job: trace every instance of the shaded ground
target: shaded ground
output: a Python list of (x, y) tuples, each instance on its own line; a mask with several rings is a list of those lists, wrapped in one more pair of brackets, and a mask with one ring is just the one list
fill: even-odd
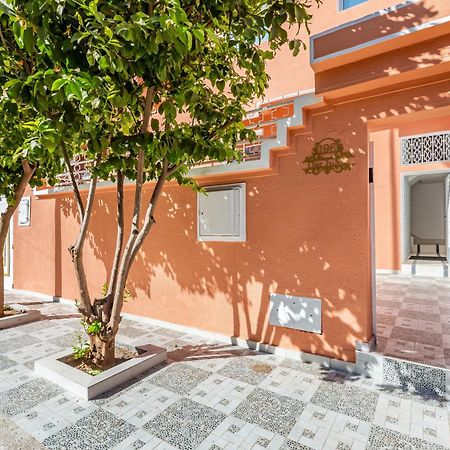
[(43, 450), (46, 448), (30, 435), (21, 429), (10, 420), (5, 418), (0, 418), (0, 450)]
[(450, 405), (396, 390), (388, 391), (371, 380), (322, 369), (318, 366), (226, 345), (196, 336), (139, 322), (123, 320), (121, 338), (124, 343), (135, 344), (151, 343), (164, 346), (170, 351), (170, 359), (167, 364), (153, 369), (116, 392), (111, 392), (94, 401), (83, 401), (45, 380), (35, 376), (32, 370), (34, 361), (71, 345), (80, 328), (79, 320), (72, 307), (53, 303), (42, 304), (38, 299), (9, 296), (9, 302), (25, 301), (34, 303), (46, 316), (42, 321), (7, 330), (0, 331), (0, 414), (50, 449), (160, 449), (332, 449), (441, 449), (450, 448), (449, 421)]

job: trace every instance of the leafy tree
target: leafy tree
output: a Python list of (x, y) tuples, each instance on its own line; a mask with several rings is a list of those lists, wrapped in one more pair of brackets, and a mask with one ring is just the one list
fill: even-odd
[(61, 170), (60, 160), (54, 152), (58, 138), (51, 120), (39, 114), (29, 103), (27, 99), (21, 98), (19, 87), (24, 83), (31, 80), (35, 70), (35, 62), (30, 58), (24, 47), (23, 41), (15, 40), (12, 30), (8, 27), (10, 10), (4, 4), (0, 3), (0, 138), (0, 197), (6, 200), (7, 207), (0, 215), (0, 318), (4, 311), (4, 248), (11, 221), (27, 186), (35, 187), (42, 184), (42, 180), (47, 179), (50, 183)]
[[(77, 124), (67, 139), (63, 137), (62, 147), (68, 164), (68, 155), (78, 152), (89, 162), (92, 175), (86, 202), (82, 198), (71, 167), (67, 164), (81, 219), (80, 231), (71, 252), (80, 289), (79, 309), (83, 316), (90, 339), (90, 352), (92, 360), (106, 369), (114, 364), (115, 337), (118, 331), (128, 276), (134, 260), (155, 222), (154, 215), (165, 182), (169, 180), (197, 188), (189, 173), (191, 167), (208, 160), (230, 161), (243, 157), (235, 144), (255, 137), (241, 125), (247, 105), (262, 97), (269, 81), (264, 64), (286, 43), (296, 55), (304, 45), (301, 40), (288, 34), (289, 27), (308, 27), (311, 18), (309, 8), (320, 0), (129, 0), (34, 0), (11, 2), (14, 12), (11, 16), (12, 29), (32, 56), (37, 51), (47, 63), (51, 76), (58, 75), (49, 89), (45, 79), (35, 82), (49, 114), (68, 107), (73, 115), (56, 114), (62, 129), (70, 130), (73, 120)], [(111, 180), (117, 185), (117, 240), (112, 269), (104, 296), (93, 299), (89, 291), (83, 261), (83, 249), (94, 203), (98, 180)], [(131, 232), (125, 238), (123, 194), (125, 179), (135, 184)], [(153, 184), (150, 201), (143, 202), (142, 189), (146, 182)], [(258, 45), (267, 37), (268, 45)]]

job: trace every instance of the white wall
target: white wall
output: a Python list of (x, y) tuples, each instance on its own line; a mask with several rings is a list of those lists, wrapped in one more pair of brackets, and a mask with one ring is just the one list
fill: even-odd
[(405, 261), (408, 259), (411, 253), (411, 187), (409, 182), (409, 178), (405, 176), (403, 179), (403, 188), (402, 193), (403, 197), (402, 208), (403, 231), (402, 254), (402, 260)]
[(423, 238), (440, 239), (445, 239), (444, 205), (445, 186), (443, 182), (435, 183), (426, 183), (418, 182), (411, 187), (411, 233)]

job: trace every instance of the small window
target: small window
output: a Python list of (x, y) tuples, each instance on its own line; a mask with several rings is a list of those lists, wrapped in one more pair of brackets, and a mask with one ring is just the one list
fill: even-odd
[(341, 4), (341, 10), (347, 9), (357, 5), (365, 2), (369, 0), (340, 0)]
[(0, 214), (3, 214), (6, 210), (8, 206), (8, 205), (7, 201), (5, 197), (0, 197)]
[(30, 197), (25, 197), (21, 199), (21, 200), (18, 207), (18, 225), (24, 227), (30, 226)]
[(197, 198), (198, 214), (197, 236), (199, 241), (232, 241), (237, 242), (246, 240), (245, 209), (245, 184), (235, 184), (237, 185), (215, 186), (205, 187), (206, 193), (199, 193)]

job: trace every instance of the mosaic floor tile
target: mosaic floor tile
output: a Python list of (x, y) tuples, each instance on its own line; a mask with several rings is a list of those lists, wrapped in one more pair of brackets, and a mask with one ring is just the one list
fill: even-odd
[(375, 450), (376, 449), (388, 449), (427, 450), (448, 450), (448, 448), (440, 445), (428, 442), (422, 439), (414, 438), (398, 432), (396, 432), (373, 424), (369, 437), (368, 444), (368, 448)]
[(79, 420), (72, 426), (65, 428), (44, 440), (43, 444), (49, 449), (62, 450), (60, 449), (69, 450), (81, 449), (92, 450), (104, 450), (109, 449), (118, 444), (125, 439), (137, 429), (134, 426), (124, 421), (113, 414), (102, 410), (98, 410), (93, 413)]
[(233, 358), (228, 364), (218, 371), (219, 374), (231, 378), (250, 384), (257, 385), (261, 383), (270, 373), (273, 369), (273, 366), (264, 362), (254, 359), (250, 356), (241, 357)]
[(0, 394), (0, 414), (3, 414), (7, 416), (13, 416), (24, 412), (40, 403), (50, 399), (61, 393), (62, 389), (57, 386), (45, 381), (42, 379), (35, 379)]
[(375, 409), (378, 396), (378, 393), (354, 386), (333, 382), (323, 382), (311, 400), (311, 403), (319, 405), (330, 410), (363, 420), (368, 421), (372, 419)]
[(272, 432), (287, 436), (294, 426), (298, 418), (303, 411), (306, 405), (304, 402), (284, 396), (265, 390), (256, 388), (236, 409), (233, 414), (235, 417), (260, 426)]
[(280, 366), (296, 370), (313, 375), (320, 375), (324, 373), (324, 368), (320, 364), (298, 361), (293, 359), (285, 358), (280, 364)]
[(2, 371), (10, 368), (16, 365), (17, 363), (11, 359), (5, 356), (0, 354), (0, 371)]
[(23, 334), (20, 336), (11, 338), (0, 341), (0, 354), (3, 354), (24, 348), (24, 347), (38, 343), (40, 340), (34, 337), (27, 334)]
[[(0, 332), (0, 365), (0, 414), (9, 415), (13, 421), (51, 449), (70, 450), (186, 449), (195, 448), (199, 450), (220, 449), (332, 449), (419, 448), (439, 450), (450, 438), (450, 409), (439, 396), (432, 398), (422, 389), (421, 394), (409, 392), (407, 378), (440, 384), (434, 373), (405, 373), (397, 367), (392, 378), (383, 382), (356, 377), (325, 369), (317, 365), (261, 353), (124, 318), (125, 342), (157, 341), (173, 348), (169, 363), (158, 366), (93, 401), (83, 401), (65, 392), (52, 392), (53, 385), (38, 380), (32, 372), (33, 359), (50, 351), (70, 346), (72, 337), (80, 331), (79, 319), (71, 306), (49, 303), (37, 306), (46, 317), (39, 323)], [(439, 312), (443, 349), (428, 343), (414, 342), (414, 350), (420, 349), (424, 356), (450, 359), (450, 283), (444, 284), (434, 281), (435, 289), (423, 289), (430, 284), (430, 279), (411, 279), (399, 276), (378, 284), (378, 293), (385, 309), (397, 318), (394, 325), (378, 323), (379, 331), (378, 344), (393, 352), (413, 348), (404, 337), (389, 337), (396, 327), (413, 329), (414, 321), (420, 320), (425, 332)], [(386, 430), (387, 437), (377, 437), (375, 430)], [(150, 427), (163, 433), (159, 438)], [(428, 292), (417, 295), (414, 289)], [(398, 447), (387, 443), (391, 439)]]
[(182, 395), (188, 392), (209, 377), (212, 374), (202, 369), (195, 368), (190, 365), (184, 364), (173, 364), (158, 373), (151, 378), (151, 383), (171, 391)]
[(422, 396), (439, 397), (445, 393), (446, 380), (444, 371), (421, 365), (413, 365), (405, 363), (399, 360), (386, 358), (383, 363), (383, 380), (385, 384), (402, 387), (406, 391), (412, 392)]
[(313, 448), (297, 442), (287, 439), (280, 448), (280, 450), (313, 450)]
[(175, 403), (145, 425), (144, 428), (154, 435), (161, 439), (182, 450), (194, 449), (225, 419), (225, 415), (211, 408), (199, 404), (189, 399), (184, 398)]

